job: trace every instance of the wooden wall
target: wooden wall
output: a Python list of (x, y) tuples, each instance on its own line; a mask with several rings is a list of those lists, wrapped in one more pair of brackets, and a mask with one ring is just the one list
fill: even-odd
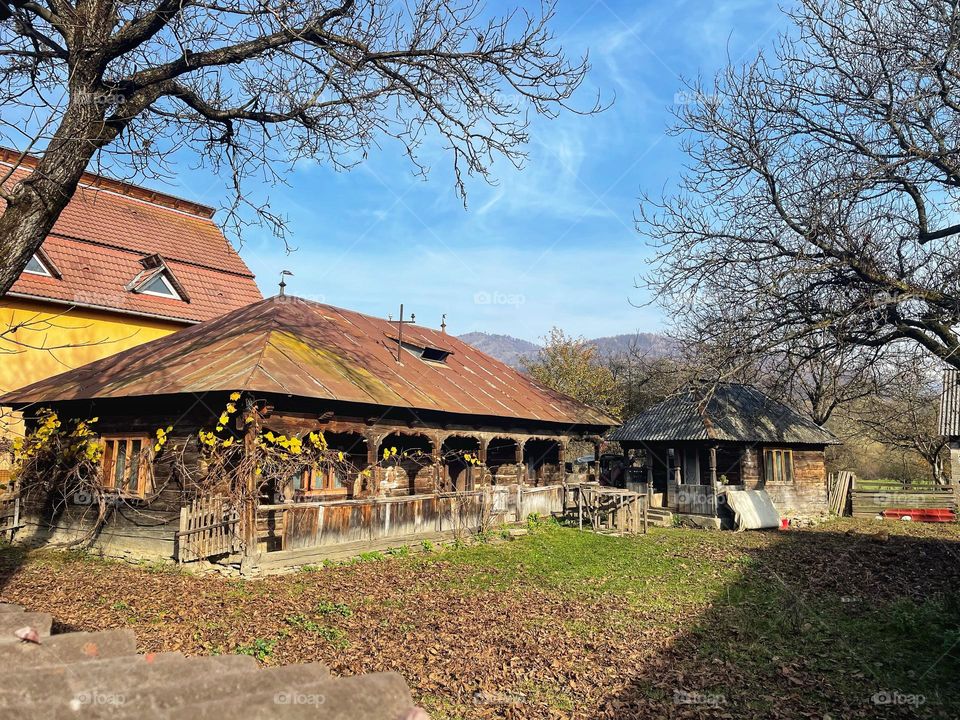
[(749, 489), (765, 489), (782, 516), (819, 514), (827, 512), (827, 478), (824, 449), (793, 447), (794, 478), (792, 483), (775, 483), (766, 481), (763, 475), (761, 446), (744, 449), (744, 461), (742, 465), (742, 482)]

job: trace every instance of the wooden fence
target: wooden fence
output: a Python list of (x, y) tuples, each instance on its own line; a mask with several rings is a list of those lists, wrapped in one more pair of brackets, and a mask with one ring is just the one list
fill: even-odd
[(4, 495), (0, 494), (0, 537), (12, 542), (18, 529), (22, 526), (21, 517), (21, 505), (20, 496), (13, 494)]
[(647, 499), (646, 494), (631, 490), (600, 486), (594, 483), (584, 483), (574, 488), (576, 514), (579, 529), (583, 530), (586, 523), (593, 532), (602, 532), (624, 534), (646, 533), (648, 528)]
[(957, 491), (955, 485), (917, 484), (892, 480), (864, 480), (854, 479), (851, 493), (852, 499), (852, 511), (854, 517), (873, 517), (888, 509), (936, 509), (943, 508), (957, 510)]
[(187, 562), (234, 552), (240, 548), (240, 539), (237, 533), (239, 522), (239, 512), (225, 498), (211, 497), (197, 499), (180, 509), (180, 528), (175, 537), (175, 551), (178, 562)]
[(464, 532), (487, 528), (502, 522), (521, 522), (534, 513), (545, 516), (563, 510), (564, 486), (524, 487), (513, 485), (489, 487), (467, 492), (274, 505), (261, 505), (257, 515), (258, 544), (269, 552), (324, 547), (354, 542), (406, 538), (445, 532)]

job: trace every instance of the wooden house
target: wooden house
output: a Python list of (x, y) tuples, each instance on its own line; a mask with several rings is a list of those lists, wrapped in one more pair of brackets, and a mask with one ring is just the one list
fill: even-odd
[[(232, 401), (256, 403), (258, 431), (276, 437), (305, 438), (318, 431), (343, 460), (335, 467), (305, 467), (292, 478), (280, 478), (257, 498), (257, 508), (217, 508), (215, 524), (236, 522), (230, 512), (251, 513), (236, 534), (246, 554), (287, 552), (285, 563), (304, 558), (315, 548), (347, 542), (365, 544), (452, 530), (453, 516), (471, 502), (509, 519), (521, 519), (531, 512), (547, 513), (560, 507), (566, 447), (573, 440), (590, 440), (597, 449), (614, 420), (548, 388), (444, 332), (279, 295), (11, 393), (1, 400), (36, 416), (40, 407), (53, 409), (63, 421), (98, 417), (96, 428), (104, 443), (103, 476), (107, 491), (116, 496), (108, 522), (97, 531), (99, 542), (164, 557), (214, 554), (210, 548), (182, 552), (195, 528), (188, 509), (201, 500), (185, 476), (203, 463), (199, 433), (227, 424), (218, 417)], [(58, 517), (37, 519), (47, 534), (79, 530), (85, 508), (69, 498)], [(256, 441), (240, 422), (235, 429), (238, 442)], [(166, 445), (157, 455), (151, 449), (162, 428)]]
[(949, 482), (954, 485), (960, 485), (960, 371), (949, 369), (944, 372), (943, 383), (939, 415), (939, 433), (947, 439), (949, 450)]
[(731, 383), (721, 383), (709, 386), (692, 386), (627, 421), (609, 434), (608, 439), (619, 443), (623, 449), (641, 457), (644, 468), (640, 475), (650, 486), (658, 504), (682, 514), (718, 517), (722, 512), (722, 495), (725, 489), (764, 489), (782, 515), (806, 515), (827, 512), (827, 475), (825, 463), (825, 448), (839, 442), (832, 434), (785, 404), (748, 385)]
[[(87, 172), (47, 238), (8, 293), (0, 297), (0, 390), (2, 394), (177, 331), (261, 299), (253, 275), (213, 220), (214, 208)], [(27, 177), (37, 160), (0, 147), (0, 174), (8, 185)], [(0, 435), (23, 435), (20, 421), (0, 406)], [(9, 474), (5, 456), (0, 456), (0, 485)]]

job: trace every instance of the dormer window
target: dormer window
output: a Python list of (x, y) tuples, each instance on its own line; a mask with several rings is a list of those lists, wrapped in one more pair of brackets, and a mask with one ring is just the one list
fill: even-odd
[(161, 256), (157, 255), (143, 257), (140, 261), (144, 268), (125, 288), (130, 291), (141, 294), (190, 302), (190, 299), (183, 287)]
[(143, 294), (158, 296), (176, 299), (182, 299), (163, 272), (161, 272), (139, 287), (136, 291)]
[(52, 273), (37, 254), (34, 254), (24, 269), (25, 273), (49, 277), (53, 277)]
[(31, 258), (25, 267), (23, 273), (28, 274), (59, 279), (62, 278), (62, 274), (47, 254), (40, 247)]

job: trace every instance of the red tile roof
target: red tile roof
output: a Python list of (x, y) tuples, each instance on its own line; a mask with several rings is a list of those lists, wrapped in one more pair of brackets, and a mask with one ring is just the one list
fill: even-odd
[(420, 326), (404, 326), (403, 339), (412, 345), (442, 349), (451, 352), (444, 363), (427, 362), (403, 350), (401, 364), (396, 361), (396, 322), (289, 296), (269, 298), (221, 317), (20, 389), (0, 399), (3, 404), (41, 403), (80, 399), (131, 397), (217, 391), (248, 391), (393, 407), (556, 423), (607, 427), (617, 424), (612, 418), (548, 388), (450, 335)]
[[(262, 298), (250, 270), (214, 222), (211, 208), (153, 191), (86, 173), (76, 192), (41, 247), (63, 275), (58, 279), (24, 273), (11, 288), (10, 296), (41, 299), (193, 323), (207, 320)], [(140, 260), (155, 254), (161, 255), (172, 273), (188, 293), (189, 302), (131, 292), (125, 288), (144, 268)], [(34, 161), (28, 158), (12, 175), (9, 184), (25, 177)], [(0, 168), (9, 168), (16, 157), (0, 148)]]

